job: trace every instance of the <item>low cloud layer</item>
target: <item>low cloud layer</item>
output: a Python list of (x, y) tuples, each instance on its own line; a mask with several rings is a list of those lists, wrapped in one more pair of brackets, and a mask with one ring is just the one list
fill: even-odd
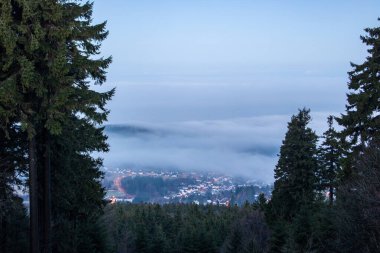
[[(273, 182), (273, 170), (277, 160), (277, 155), (291, 115), (273, 115), (258, 117), (208, 121), (193, 121), (172, 123), (152, 124), (137, 122), (126, 124), (108, 125), (106, 129), (109, 139), (111, 150), (108, 154), (104, 154), (106, 166), (145, 168), (170, 168), (186, 170), (197, 170), (222, 172), (226, 174), (246, 177), (267, 182)], [(311, 126), (319, 134), (323, 132), (328, 113), (312, 113), (314, 119)]]

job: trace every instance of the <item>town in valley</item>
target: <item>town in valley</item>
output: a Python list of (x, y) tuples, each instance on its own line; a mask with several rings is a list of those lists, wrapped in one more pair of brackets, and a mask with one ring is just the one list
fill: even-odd
[(264, 183), (247, 179), (240, 177), (234, 177), (212, 172), (203, 172), (195, 171), (191, 172), (176, 170), (148, 170), (125, 168), (104, 168), (105, 176), (103, 181), (103, 185), (107, 192), (106, 197), (111, 203), (118, 202), (143, 203), (156, 203), (160, 204), (179, 203), (192, 203), (200, 205), (241, 205), (247, 202), (252, 203), (256, 201), (261, 192), (269, 199), (273, 187)]

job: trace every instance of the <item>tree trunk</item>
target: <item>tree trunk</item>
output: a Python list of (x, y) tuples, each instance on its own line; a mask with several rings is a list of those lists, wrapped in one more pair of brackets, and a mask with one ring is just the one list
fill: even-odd
[(30, 253), (40, 253), (39, 246), (39, 233), (38, 210), (38, 182), (36, 154), (36, 140), (33, 136), (29, 141), (29, 190), (30, 212)]
[(44, 231), (43, 235), (44, 247), (43, 252), (46, 253), (51, 253), (51, 163), (50, 148), (51, 144), (50, 135), (47, 131), (46, 135), (45, 152), (45, 163), (44, 176), (43, 174), (44, 180), (44, 198), (43, 202), (44, 214), (43, 221), (44, 219)]

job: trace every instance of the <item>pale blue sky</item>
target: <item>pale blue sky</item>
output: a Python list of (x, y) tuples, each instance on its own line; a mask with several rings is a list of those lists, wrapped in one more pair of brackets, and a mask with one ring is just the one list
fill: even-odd
[[(117, 87), (117, 93), (108, 106), (111, 111), (109, 122), (163, 129), (182, 126), (185, 130), (195, 125), (199, 131), (190, 142), (180, 138), (162, 138), (145, 137), (131, 142), (128, 138), (121, 144), (110, 134), (111, 152), (105, 161), (107, 165), (116, 161), (120, 164), (137, 164), (144, 167), (145, 161), (164, 166), (215, 169), (209, 164), (227, 164), (225, 169), (239, 167), (243, 175), (259, 170), (264, 180), (271, 178), (276, 160), (276, 151), (257, 160), (257, 154), (241, 155), (240, 149), (257, 150), (278, 150), (286, 128), (286, 120), (304, 106), (311, 108), (315, 128), (320, 134), (325, 126), (325, 117), (330, 114), (336, 114), (344, 110), (347, 88), (347, 73), (351, 68), (349, 62), (361, 63), (365, 60), (366, 50), (359, 37), (364, 34), (363, 28), (379, 26), (380, 1), (326, 0), (304, 1), (202, 0), (95, 0), (94, 22), (108, 20), (109, 38), (103, 43), (102, 54), (113, 56), (113, 63), (109, 70), (108, 81), (104, 88)], [(241, 140), (247, 127), (253, 135), (251, 144), (227, 146), (224, 135)], [(202, 141), (216, 124), (221, 131), (205, 145)], [(265, 127), (256, 127), (264, 121), (273, 132), (266, 131)], [(265, 140), (272, 137), (269, 147), (263, 144)], [(178, 157), (189, 157), (199, 164)]]
[(347, 65), (348, 60), (361, 60), (363, 53), (358, 37), (364, 27), (377, 25), (376, 19), (379, 14), (380, 1), (296, 1), (208, 0), (156, 0), (150, 1), (138, 0), (96, 0), (94, 14), (96, 20), (108, 20), (110, 35), (104, 45), (103, 52), (114, 55), (115, 61), (113, 68), (118, 76), (117, 70), (122, 70), (129, 74), (173, 74), (173, 69), (178, 73), (190, 74), (224, 72), (236, 73), (254, 71), (251, 67), (270, 69), (283, 65), (288, 69), (304, 66), (327, 69), (327, 65), (334, 68), (335, 73), (341, 65)]
[[(308, 106), (317, 111), (339, 111), (344, 108), (344, 94), (346, 90), (347, 73), (350, 69), (349, 62), (362, 62), (366, 54), (365, 49), (359, 38), (365, 27), (378, 25), (377, 18), (380, 14), (380, 1), (268, 1), (234, 0), (95, 0), (94, 21), (108, 20), (109, 38), (104, 42), (102, 52), (106, 55), (112, 55), (114, 60), (108, 75), (109, 84), (117, 87), (118, 92), (111, 105), (110, 122), (126, 122), (131, 120), (156, 121), (194, 120), (212, 118), (223, 118), (248, 116), (247, 107), (251, 107), (253, 114), (257, 114), (254, 108), (261, 107), (260, 114), (292, 113), (298, 106)], [(171, 99), (179, 110), (187, 110), (190, 114), (180, 116), (175, 112), (168, 112), (166, 108), (172, 106)], [(232, 101), (239, 96), (240, 90), (243, 97), (241, 115), (237, 109), (230, 112), (229, 102), (238, 108), (240, 100)], [(320, 96), (318, 103), (308, 98), (313, 92), (313, 97)], [(223, 104), (227, 99), (227, 108), (219, 108), (217, 104)], [(282, 96), (291, 95), (295, 98), (289, 101)], [(221, 115), (220, 110), (226, 111), (226, 116)], [(266, 98), (270, 103), (261, 103)], [(178, 88), (172, 86), (188, 86)], [(188, 88), (201, 85), (202, 87)], [(245, 86), (241, 90), (239, 85)], [(325, 97), (327, 93), (333, 95)], [(258, 99), (260, 104), (254, 103)]]

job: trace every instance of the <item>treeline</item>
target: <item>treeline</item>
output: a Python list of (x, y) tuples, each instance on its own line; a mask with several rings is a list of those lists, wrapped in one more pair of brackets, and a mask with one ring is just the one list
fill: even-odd
[(261, 211), (262, 206), (258, 204), (251, 205), (247, 203), (243, 208), (210, 205), (180, 204), (157, 205), (149, 204), (116, 204), (107, 206), (103, 218), (103, 224), (105, 224), (113, 251), (118, 253), (131, 252), (145, 253), (150, 252), (160, 253), (169, 252), (197, 253), (226, 252), (257, 252), (258, 249), (265, 250), (268, 245), (269, 235), (269, 229), (264, 220), (264, 215)]
[(241, 206), (245, 204), (246, 202), (253, 203), (257, 201), (259, 194), (263, 193), (266, 197), (271, 195), (272, 186), (270, 185), (266, 185), (268, 186), (237, 186), (235, 190), (231, 195), (230, 202), (231, 205), (236, 205)]

